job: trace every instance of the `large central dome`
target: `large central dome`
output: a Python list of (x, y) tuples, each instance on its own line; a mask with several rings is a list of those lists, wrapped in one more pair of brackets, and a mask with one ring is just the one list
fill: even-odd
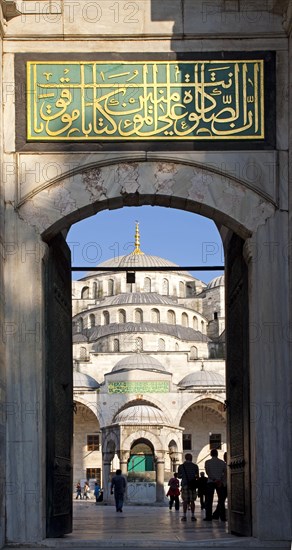
[(172, 266), (177, 269), (178, 265), (165, 259), (160, 257), (146, 254), (136, 254), (132, 253), (128, 255), (119, 256), (106, 261), (99, 264), (99, 267), (147, 267), (153, 267)]
[[(115, 257), (98, 264), (98, 268), (104, 268), (104, 272), (101, 271), (100, 273), (105, 273), (108, 268), (112, 267), (117, 268), (121, 268), (121, 272), (125, 268), (133, 268), (137, 267), (144, 268), (151, 268), (150, 267), (159, 269), (159, 267), (174, 267), (173, 271), (178, 272), (178, 265), (170, 261), (165, 259), (158, 256), (148, 255), (141, 251), (140, 246), (140, 240), (139, 225), (137, 222), (136, 226), (135, 241), (135, 246), (134, 251), (129, 254)], [(85, 278), (97, 274), (92, 272), (88, 272)]]

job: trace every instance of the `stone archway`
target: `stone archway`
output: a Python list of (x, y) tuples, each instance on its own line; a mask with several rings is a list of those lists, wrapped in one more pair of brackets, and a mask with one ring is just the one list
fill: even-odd
[[(289, 373), (288, 351), (289, 341), (287, 330), (289, 325), (288, 304), (285, 298), (288, 286), (288, 262), (274, 260), (273, 267), (267, 254), (270, 250), (264, 243), (282, 243), (278, 250), (283, 254), (288, 246), (287, 215), (277, 207), (275, 178), (267, 184), (252, 185), (215, 166), (192, 162), (188, 154), (176, 155), (176, 160), (154, 153), (136, 153), (130, 158), (116, 153), (106, 155), (90, 164), (85, 154), (78, 168), (67, 173), (63, 172), (56, 178), (38, 183), (26, 180), (19, 188), (19, 199), (15, 209), (8, 203), (6, 207), (6, 230), (24, 245), (17, 251), (8, 249), (5, 265), (5, 328), (6, 359), (9, 366), (7, 373), (7, 397), (11, 402), (36, 403), (43, 412), (46, 408), (44, 354), (45, 343), (43, 266), (47, 261), (48, 246), (45, 242), (62, 231), (66, 232), (70, 225), (101, 210), (146, 204), (166, 206), (199, 213), (213, 219), (219, 226), (226, 250), (230, 244), (233, 231), (245, 241), (241, 254), (248, 265), (249, 288), (248, 292), (249, 312), (249, 324), (253, 329), (250, 345), (249, 359), (251, 364), (249, 385), (251, 400), (250, 414), (256, 412), (249, 423), (252, 443), (250, 461), (253, 482), (251, 486), (253, 503), (252, 534), (265, 540), (289, 537), (289, 496), (286, 486), (279, 480), (283, 500), (268, 523), (263, 503), (267, 495), (258, 496), (258, 487), (267, 491), (280, 459), (284, 469), (289, 469), (288, 458), (280, 445), (277, 455), (271, 453), (276, 429), (277, 440), (285, 441), (289, 397), (288, 388), (282, 382)], [(27, 501), (16, 503), (12, 496), (7, 495), (7, 539), (16, 542), (28, 542), (45, 538), (45, 523), (43, 517), (43, 503), (46, 497), (46, 487), (43, 466), (43, 454), (45, 435), (45, 419), (32, 416), (26, 434), (30, 442), (30, 452), (35, 462), (35, 475), (40, 500), (33, 503), (33, 511)], [(22, 457), (27, 454), (26, 441), (20, 437), (16, 447), (8, 441), (7, 453), (10, 458), (7, 473), (8, 477), (14, 475), (18, 481), (31, 475), (22, 465)], [(265, 402), (281, 394), (281, 407), (275, 412), (276, 422), (271, 429), (265, 410)], [(8, 420), (8, 433), (18, 434), (20, 429), (12, 415)], [(271, 323), (273, 327), (279, 327), (281, 339), (269, 339)], [(257, 458), (266, 453), (271, 459), (265, 469)], [(282, 377), (278, 378), (275, 365), (282, 365)], [(246, 162), (246, 154), (238, 152), (239, 162)], [(23, 288), (23, 281), (26, 285), (26, 292), (20, 296), (18, 289)], [(15, 387), (22, 388), (21, 396), (15, 396)], [(220, 154), (223, 160), (228, 158), (228, 152)], [(280, 312), (278, 307), (279, 299), (284, 304)], [(24, 522), (27, 526), (25, 533), (20, 528)], [(277, 299), (273, 299), (275, 287), (278, 291)], [(46, 163), (46, 154), (40, 161)], [(63, 164), (67, 154), (62, 154)], [(28, 337), (23, 338), (24, 328)], [(11, 326), (14, 332), (11, 339)]]
[(111, 164), (98, 163), (83, 166), (77, 170), (65, 173), (56, 179), (43, 182), (27, 193), (24, 190), (17, 207), (19, 216), (35, 228), (46, 240), (76, 222), (104, 209), (119, 208), (123, 206), (158, 205), (192, 211), (211, 218), (220, 225), (224, 225), (235, 232), (243, 238), (249, 237), (258, 226), (265, 223), (266, 219), (272, 216), (275, 210), (275, 199), (264, 190), (252, 189), (246, 181), (240, 181), (232, 175), (204, 165), (184, 161), (180, 162), (172, 162), (165, 160), (156, 161), (136, 158), (136, 160), (124, 159), (121, 163), (113, 159)]

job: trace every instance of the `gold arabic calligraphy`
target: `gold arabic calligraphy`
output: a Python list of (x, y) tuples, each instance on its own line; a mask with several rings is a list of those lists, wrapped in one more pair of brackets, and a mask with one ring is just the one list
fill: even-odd
[(130, 62), (32, 62), (28, 63), (28, 139), (39, 140), (74, 140), (100, 139), (104, 140), (135, 139), (258, 139), (264, 137), (263, 60), (247, 61)]

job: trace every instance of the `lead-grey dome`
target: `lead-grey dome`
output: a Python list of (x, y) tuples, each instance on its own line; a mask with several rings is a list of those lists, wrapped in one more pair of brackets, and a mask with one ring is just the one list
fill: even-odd
[(179, 382), (178, 386), (186, 388), (195, 386), (198, 387), (206, 387), (211, 386), (216, 387), (221, 386), (225, 386), (225, 382), (224, 377), (220, 374), (214, 371), (209, 371), (202, 369), (199, 371), (191, 373), (186, 376)]
[(137, 323), (129, 322), (127, 323), (113, 323), (109, 325), (96, 326), (88, 330), (89, 338), (89, 342), (95, 342), (100, 338), (112, 335), (128, 333), (153, 333), (166, 334), (185, 341), (192, 342), (208, 342), (209, 338), (200, 332), (189, 327), (184, 327), (180, 325), (172, 325), (165, 323), (152, 323), (148, 322), (142, 323)]
[(165, 416), (160, 409), (153, 406), (147, 405), (135, 405), (127, 408), (118, 413), (114, 419), (114, 423), (131, 424), (135, 424), (139, 425), (143, 424), (150, 425), (148, 424), (161, 425), (169, 423)]
[(87, 389), (96, 389), (100, 387), (100, 384), (92, 377), (86, 374), (79, 372), (74, 371), (73, 376), (73, 385), (74, 389), (80, 388)]
[(210, 281), (207, 285), (206, 289), (209, 289), (214, 288), (220, 286), (224, 286), (225, 282), (224, 274), (216, 277)]
[(112, 372), (123, 370), (132, 370), (134, 369), (165, 372), (165, 368), (158, 360), (151, 356), (144, 353), (138, 354), (140, 353), (134, 353), (122, 359), (113, 367)]
[[(123, 267), (155, 267), (159, 272), (159, 267), (174, 267), (173, 272), (179, 273), (190, 276), (189, 272), (180, 272), (178, 265), (166, 259), (156, 256), (145, 254), (144, 253), (138, 254), (134, 254), (132, 253), (127, 255), (114, 257), (99, 264), (98, 265), (99, 268), (104, 268), (104, 271), (100, 271), (99, 274), (107, 272), (107, 268), (110, 267), (121, 268), (121, 271), (123, 271)], [(87, 277), (96, 276), (96, 272), (88, 272), (85, 277), (78, 280), (83, 280), (89, 278)]]
[[(105, 298), (99, 305), (98, 303), (98, 308), (103, 307), (122, 305), (136, 304), (149, 305), (168, 305), (175, 306), (179, 305), (177, 300), (175, 300), (165, 295), (160, 295), (157, 293), (144, 293), (121, 293), (117, 295)], [(94, 311), (92, 307), (90, 311)]]

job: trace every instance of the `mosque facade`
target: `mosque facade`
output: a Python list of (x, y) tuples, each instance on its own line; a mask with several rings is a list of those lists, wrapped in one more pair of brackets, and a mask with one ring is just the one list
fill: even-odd
[[(201, 471), (212, 447), (217, 447), (221, 456), (226, 449), (225, 404), (224, 315), (224, 275), (215, 278), (207, 284), (183, 271), (170, 261), (144, 253), (140, 247), (139, 228), (136, 224), (135, 247), (133, 253), (111, 259), (99, 265), (99, 271), (87, 273), (82, 279), (73, 282), (73, 349), (75, 414), (74, 419), (74, 482), (88, 480), (93, 484), (96, 478), (103, 487), (105, 498), (109, 498), (108, 485), (112, 471), (120, 467), (128, 479), (128, 501), (160, 502), (164, 500), (163, 486), (182, 459), (184, 453), (191, 452)], [(122, 269), (134, 267), (130, 274)], [(135, 282), (127, 282), (130, 276), (134, 276)], [(122, 268), (113, 272), (110, 267)]]

